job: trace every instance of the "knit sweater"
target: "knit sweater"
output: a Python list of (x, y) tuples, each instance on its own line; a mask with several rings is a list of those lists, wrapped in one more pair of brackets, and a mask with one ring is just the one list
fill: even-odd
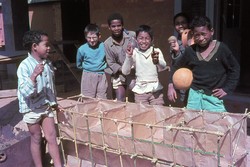
[(162, 71), (162, 70), (166, 69), (166, 63), (164, 59), (163, 55), (160, 49), (156, 48), (155, 49), (156, 52), (159, 52), (159, 62), (157, 65), (153, 64), (151, 54), (153, 50), (153, 47), (150, 47), (147, 51), (143, 52), (142, 52), (136, 48), (134, 49), (132, 57), (126, 56), (126, 58), (122, 67), (122, 71), (124, 75), (128, 75), (131, 71), (131, 67), (134, 66), (135, 67), (136, 83), (136, 84), (132, 91), (139, 94), (153, 92), (155, 92), (162, 89), (163, 88), (159, 81), (158, 76), (158, 71)]
[(185, 67), (191, 69), (193, 73), (193, 80), (191, 88), (195, 90), (203, 90), (206, 95), (211, 95), (213, 90), (217, 88), (222, 88), (225, 92), (229, 94), (234, 90), (237, 85), (239, 79), (240, 73), (240, 67), (237, 61), (228, 47), (224, 43), (216, 41), (215, 47), (212, 51), (207, 58), (203, 59), (199, 52), (198, 46), (195, 44), (191, 46), (186, 48), (184, 54), (180, 60), (176, 62), (176, 63), (173, 67), (172, 75), (178, 68)]
[(104, 73), (104, 69), (108, 66), (107, 65), (105, 58), (105, 52), (104, 45), (101, 41), (96, 48), (94, 48), (90, 47), (88, 43), (86, 43), (78, 48), (76, 62), (77, 68), (81, 69), (86, 72), (91, 72)]

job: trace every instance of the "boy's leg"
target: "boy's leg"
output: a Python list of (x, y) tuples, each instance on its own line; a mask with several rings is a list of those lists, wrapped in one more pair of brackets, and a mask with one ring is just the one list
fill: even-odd
[(124, 85), (119, 85), (117, 89), (115, 89), (115, 90), (117, 101), (120, 101), (125, 102), (126, 100), (126, 86)]
[(28, 126), (31, 136), (31, 152), (34, 163), (36, 167), (42, 167), (42, 163), (41, 150), (41, 146), (42, 134), (40, 125), (37, 123), (35, 124), (28, 124)]
[(139, 94), (135, 93), (135, 103), (149, 104), (149, 99), (151, 95), (152, 94), (142, 93), (144, 94)]
[(123, 85), (119, 77), (117, 78), (112, 78), (113, 89), (115, 92), (116, 100), (119, 101), (125, 102), (126, 100), (126, 85)]
[(223, 100), (218, 98), (214, 96), (212, 96), (204, 95), (203, 98), (203, 109), (206, 110), (214, 112), (226, 112), (226, 111)]
[(107, 81), (106, 76), (105, 74), (98, 74), (98, 78), (97, 91), (97, 98), (107, 99), (107, 91), (108, 85)]
[(46, 138), (48, 145), (48, 149), (50, 154), (52, 158), (54, 163), (54, 167), (62, 167), (61, 157), (60, 156), (59, 149), (56, 138), (56, 131), (55, 127), (54, 118), (52, 117), (45, 117), (42, 122), (42, 126), (45, 138)]
[(89, 97), (96, 98), (96, 91), (98, 83), (98, 74), (90, 72), (84, 72), (83, 70), (81, 87), (82, 91), (81, 90), (82, 95)]
[(162, 90), (161, 90), (151, 93), (151, 95), (149, 99), (150, 104), (153, 105), (164, 105), (163, 93)]
[(193, 90), (191, 87), (189, 90), (188, 98), (187, 107), (185, 108), (192, 110), (202, 110), (202, 98), (203, 92), (199, 90)]

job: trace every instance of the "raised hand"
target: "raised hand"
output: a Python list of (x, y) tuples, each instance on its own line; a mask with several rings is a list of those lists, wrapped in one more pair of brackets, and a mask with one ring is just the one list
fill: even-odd
[(159, 52), (155, 51), (153, 46), (153, 50), (151, 54), (153, 63), (156, 64), (160, 63), (159, 62)]

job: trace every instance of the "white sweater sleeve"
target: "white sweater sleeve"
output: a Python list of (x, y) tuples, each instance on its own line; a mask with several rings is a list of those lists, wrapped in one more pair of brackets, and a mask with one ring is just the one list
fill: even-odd
[(133, 66), (134, 62), (133, 60), (133, 56), (131, 56), (131, 57), (126, 54), (126, 57), (124, 62), (122, 66), (122, 72), (125, 76), (126, 75), (130, 74), (131, 68)]
[(158, 71), (162, 71), (166, 69), (167, 65), (167, 64), (162, 53), (160, 49), (157, 49), (157, 50), (159, 53), (159, 63), (157, 65)]

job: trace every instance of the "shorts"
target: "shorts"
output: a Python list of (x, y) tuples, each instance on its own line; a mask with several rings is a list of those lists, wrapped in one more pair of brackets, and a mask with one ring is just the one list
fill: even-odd
[(152, 105), (164, 105), (163, 93), (162, 90), (159, 90), (155, 92), (152, 92), (140, 94), (135, 93), (135, 103), (149, 104)]
[(191, 88), (190, 87), (188, 98), (187, 109), (198, 110), (203, 110), (215, 112), (226, 112), (226, 111), (223, 100), (220, 99), (214, 96), (210, 95), (206, 95), (203, 90), (194, 90)]
[(113, 77), (112, 79), (112, 83), (113, 89), (118, 89), (118, 86), (127, 85), (127, 88), (128, 86), (129, 90), (132, 90), (135, 85), (135, 77), (133, 76), (127, 76), (126, 79), (126, 81), (124, 82), (121, 81), (120, 77), (116, 78)]
[(102, 74), (93, 72), (87, 72), (83, 71), (82, 73), (81, 86), (81, 94), (88, 97), (97, 98), (107, 99), (107, 91), (108, 85), (105, 73)]
[(113, 89), (118, 89), (118, 86), (125, 85), (125, 83), (122, 83), (120, 78), (119, 77), (117, 78), (112, 78), (112, 83)]
[(23, 114), (23, 121), (29, 124), (35, 124), (39, 122), (42, 118), (47, 117), (54, 117), (54, 115), (53, 111), (51, 107), (47, 105), (45, 105), (40, 108), (29, 112)]

